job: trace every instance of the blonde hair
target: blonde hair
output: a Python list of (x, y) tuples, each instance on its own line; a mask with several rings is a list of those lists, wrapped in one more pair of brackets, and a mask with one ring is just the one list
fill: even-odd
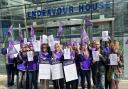
[(115, 44), (115, 48), (118, 49), (120, 48), (120, 45), (118, 41), (116, 41)]
[(118, 41), (113, 41), (110, 43), (110, 47), (115, 49), (119, 49), (120, 47), (120, 45)]

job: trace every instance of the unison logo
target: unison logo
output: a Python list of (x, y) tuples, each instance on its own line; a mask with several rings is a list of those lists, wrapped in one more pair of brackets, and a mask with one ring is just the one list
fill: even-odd
[(89, 4), (91, 3), (84, 4), (80, 4), (76, 6), (71, 5), (69, 6), (62, 6), (54, 8), (50, 7), (51, 8), (46, 8), (39, 10), (35, 10), (27, 12), (27, 16), (28, 18), (35, 17), (45, 17), (56, 16), (65, 15), (69, 15), (79, 13), (80, 14), (85, 12), (89, 13), (87, 12), (93, 11), (93, 12), (97, 10), (108, 9), (112, 8), (112, 3), (110, 2), (96, 2), (98, 3)]

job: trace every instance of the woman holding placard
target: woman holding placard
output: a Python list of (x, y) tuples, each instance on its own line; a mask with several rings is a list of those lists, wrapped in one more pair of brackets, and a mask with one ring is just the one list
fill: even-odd
[(111, 68), (113, 69), (112, 76), (112, 89), (119, 89), (119, 80), (121, 76), (122, 72), (122, 66), (121, 53), (119, 51), (119, 42), (115, 41), (117, 42), (112, 43), (115, 45), (113, 46), (112, 47), (112, 51), (109, 56)]
[(78, 89), (79, 82), (80, 70), (81, 70), (80, 65), (80, 61), (81, 57), (80, 52), (80, 44), (78, 42), (74, 42), (72, 48), (73, 52), (75, 52), (75, 58), (74, 58), (76, 66), (78, 78), (79, 79), (75, 80), (76, 82), (76, 89)]
[[(21, 43), (20, 46), (21, 49), (19, 53), (18, 52), (17, 61), (17, 71), (18, 69), (17, 78), (17, 88), (22, 88), (25, 86), (23, 86), (26, 79), (25, 78), (26, 67), (27, 53), (26, 54), (27, 50), (26, 49), (27, 45), (23, 43)], [(19, 80), (20, 78), (20, 82)]]
[(77, 84), (78, 84), (77, 80), (78, 81), (77, 69), (76, 71), (77, 68), (76, 67), (75, 54), (76, 56), (75, 50), (73, 50), (73, 42), (68, 42), (65, 49), (64, 50), (64, 61), (63, 66), (64, 64), (64, 69), (66, 84), (66, 89), (77, 89), (78, 88)]
[(27, 68), (27, 72), (26, 85), (27, 83), (26, 88), (29, 89), (33, 89), (32, 87), (34, 87), (34, 89), (38, 89), (37, 88), (38, 80), (37, 74), (38, 76), (37, 71), (38, 68), (37, 67), (38, 58), (38, 54), (37, 56), (34, 52), (33, 44), (31, 43), (30, 43), (27, 48), (27, 60), (26, 64)]
[(51, 68), (52, 73), (52, 77), (54, 89), (64, 89), (64, 77), (63, 72), (62, 63), (64, 59), (64, 58), (61, 46), (59, 42), (55, 43), (55, 50), (53, 51), (52, 58), (53, 56), (52, 64), (52, 68), (51, 66), (52, 70)]
[(86, 76), (87, 84), (87, 89), (91, 89), (91, 73), (90, 72), (92, 60), (92, 53), (89, 49), (87, 43), (82, 43), (80, 44), (81, 54), (80, 52), (81, 56), (81, 57), (80, 61), (81, 59), (80, 66), (81, 68), (80, 73), (81, 81), (81, 85), (82, 89), (85, 89), (85, 78)]
[(51, 56), (48, 50), (48, 45), (45, 43), (44, 42), (41, 46), (41, 50), (39, 54), (39, 64), (40, 62), (39, 67), (39, 73), (40, 85), (40, 89), (49, 89), (49, 81), (51, 76), (50, 73), (50, 64)]

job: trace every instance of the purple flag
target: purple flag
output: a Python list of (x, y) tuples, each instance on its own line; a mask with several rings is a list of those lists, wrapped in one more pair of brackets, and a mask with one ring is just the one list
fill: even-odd
[(14, 41), (9, 41), (8, 51), (8, 55), (16, 54), (17, 52), (14, 46)]
[(86, 28), (92, 26), (91, 18), (86, 16), (84, 20), (84, 24)]
[(60, 20), (59, 24), (59, 28), (57, 32), (57, 37), (59, 37), (63, 34), (64, 30), (63, 28), (63, 24)]
[(13, 27), (12, 25), (11, 25), (7, 33), (7, 37), (12, 37)]
[(89, 43), (89, 39), (88, 35), (85, 30), (86, 29), (82, 29), (81, 32), (81, 41), (82, 45), (84, 43)]
[(13, 41), (9, 41), (9, 48), (13, 48), (14, 46), (14, 42)]
[(31, 37), (34, 37), (35, 34), (33, 26), (31, 24)]

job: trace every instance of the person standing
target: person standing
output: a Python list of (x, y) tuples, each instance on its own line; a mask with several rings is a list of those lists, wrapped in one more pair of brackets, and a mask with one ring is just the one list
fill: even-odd
[[(38, 58), (39, 58), (37, 54), (36, 56), (36, 53), (34, 51), (33, 45), (34, 44), (30, 43), (27, 48), (28, 48), (27, 53), (27, 63), (26, 61), (27, 70), (26, 83), (27, 84), (26, 87), (28, 89), (38, 89), (37, 85), (38, 87), (38, 77), (36, 76), (38, 76), (37, 72), (38, 66), (37, 68), (38, 64), (37, 66)], [(30, 56), (31, 55), (32, 57), (33, 58), (28, 60), (28, 56)]]
[[(117, 56), (117, 65), (112, 65), (113, 72), (112, 77), (112, 84), (111, 89), (119, 89), (119, 81), (121, 77), (122, 73), (122, 69), (123, 61), (121, 57), (122, 56), (121, 53), (119, 49), (120, 47), (119, 46), (119, 42), (115, 41), (114, 44), (113, 49), (112, 47), (112, 52), (109, 54), (116, 54)], [(112, 60), (111, 58), (110, 60)]]
[(99, 52), (97, 54), (99, 57), (99, 61), (96, 61), (94, 57), (93, 59), (92, 63), (93, 61), (93, 67), (95, 64), (96, 72), (95, 78), (96, 80), (96, 89), (105, 89), (105, 70), (106, 60), (103, 54), (103, 50), (102, 50), (100, 45), (100, 41), (97, 40), (95, 43), (95, 48), (96, 46), (95, 51)]
[(21, 49), (17, 56), (17, 88), (22, 88), (26, 87), (25, 85), (26, 77), (25, 79), (26, 73), (26, 65), (27, 55), (26, 51), (27, 53), (26, 47), (27, 49), (27, 45), (23, 43), (19, 45), (21, 46), (20, 47)]
[[(41, 51), (39, 53), (39, 64), (43, 64), (48, 63), (50, 64), (51, 59), (51, 55), (49, 51), (49, 48), (47, 44), (43, 43), (41, 46)], [(40, 89), (49, 89), (49, 80), (44, 79), (40, 79)], [(40, 67), (39, 66), (39, 68), (40, 68)]]
[[(63, 63), (64, 59), (63, 53), (62, 50), (60, 43), (55, 43), (55, 50), (54, 50), (52, 55), (53, 59), (54, 60), (58, 63)], [(64, 78), (59, 79), (53, 80), (53, 85), (54, 89), (64, 89)], [(63, 70), (62, 69), (62, 71), (63, 71)]]
[[(96, 85), (96, 63), (95, 65), (92, 61), (91, 69), (92, 73), (92, 77), (93, 85), (94, 89), (95, 89)], [(95, 41), (93, 41), (91, 48), (92, 51), (95, 51), (95, 47), (96, 49), (95, 45)]]
[(80, 57), (81, 59), (80, 50), (80, 46), (77, 42), (73, 42), (72, 50), (75, 52), (75, 59), (73, 60), (75, 60), (77, 72), (78, 78), (76, 81), (75, 79), (76, 83), (76, 89), (78, 89), (79, 83), (80, 69), (81, 71), (80, 64)]
[(6, 49), (4, 44), (3, 43), (3, 48), (1, 49), (1, 53), (6, 56), (6, 60), (5, 58), (6, 62), (6, 63), (7, 77), (7, 86), (10, 87), (14, 85), (14, 62), (15, 56), (13, 55), (17, 53), (17, 52), (14, 46), (14, 42), (13, 41), (9, 41), (9, 44), (8, 49)]
[[(71, 59), (64, 59), (65, 64), (66, 63), (69, 63), (69, 66), (71, 64), (75, 64), (76, 66), (76, 61), (77, 61), (75, 57), (76, 57), (76, 50), (77, 49), (72, 47), (74, 46), (75, 47), (75, 44), (74, 43), (69, 41), (68, 43), (67, 41), (66, 49), (69, 49), (70, 50), (70, 54), (69, 54)], [(73, 80), (66, 82), (66, 89), (78, 89), (78, 79), (74, 79), (76, 80)], [(77, 69), (76, 68), (76, 70), (77, 70)]]
[(85, 78), (86, 76), (87, 84), (87, 89), (91, 89), (91, 70), (90, 72), (91, 69), (92, 55), (91, 51), (90, 51), (88, 46), (87, 43), (81, 43), (80, 48), (81, 50), (80, 55), (81, 53), (81, 57), (80, 61), (81, 59), (80, 63), (80, 67), (81, 69), (80, 70), (81, 84), (82, 89), (85, 89)]

